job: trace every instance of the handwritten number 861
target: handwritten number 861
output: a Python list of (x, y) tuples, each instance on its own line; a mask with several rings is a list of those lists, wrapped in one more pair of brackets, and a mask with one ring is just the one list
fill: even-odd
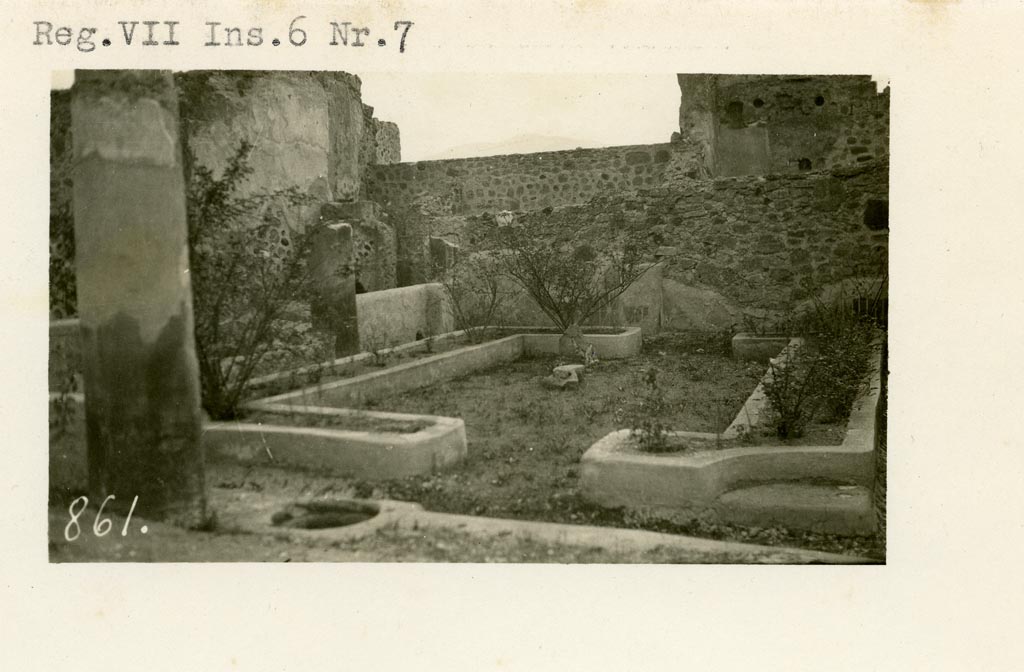
[[(64, 532), (65, 539), (70, 542), (75, 540), (81, 535), (81, 527), (78, 520), (88, 506), (89, 499), (85, 496), (81, 496), (74, 500), (69, 507), (70, 520), (66, 526)], [(111, 494), (106, 497), (97, 511), (93, 524), (93, 532), (95, 536), (102, 537), (109, 533), (113, 526), (112, 521), (108, 518), (102, 518), (103, 510), (110, 500), (116, 499), (115, 495)], [(126, 519), (121, 534), (127, 536), (130, 521), (139, 497), (136, 494)]]

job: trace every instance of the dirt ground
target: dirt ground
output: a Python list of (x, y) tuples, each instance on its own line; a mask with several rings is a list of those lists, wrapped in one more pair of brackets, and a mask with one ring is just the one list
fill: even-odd
[[(174, 526), (133, 517), (128, 525), (128, 533), (122, 536), (125, 518), (115, 514), (103, 514), (112, 521), (111, 532), (100, 538), (91, 531), (96, 512), (92, 509), (80, 515), (81, 531), (72, 541), (65, 537), (66, 530), (74, 537), (74, 529), (69, 527), (68, 498), (54, 498), (49, 509), (49, 557), (52, 562), (461, 562), (570, 563), (732, 563), (765, 562), (764, 551), (721, 552), (661, 546), (645, 550), (609, 549), (588, 545), (574, 545), (502, 534), (468, 533), (453, 529), (419, 530), (386, 526), (355, 540), (291, 539), (283, 529), (280, 534), (258, 535), (235, 528), (225, 515), (212, 532), (185, 531)], [(354, 497), (352, 486), (346, 481), (314, 473), (260, 466), (246, 466), (218, 463), (209, 465), (207, 472), (212, 507), (222, 514), (231, 507), (238, 508), (247, 498), (281, 500)], [(733, 540), (752, 541), (738, 536)]]
[[(659, 546), (648, 549), (607, 549), (596, 546), (553, 542), (501, 532), (486, 534), (434, 527), (428, 530), (386, 525), (357, 539), (295, 538), (286, 533), (256, 534), (232, 526), (229, 515), (223, 515), (212, 532), (187, 531), (167, 524), (132, 517), (126, 528), (124, 516), (105, 512), (103, 518), (112, 521), (109, 533), (98, 537), (92, 529), (96, 514), (94, 508), (78, 515), (79, 529), (71, 527), (67, 501), (53, 501), (49, 510), (49, 558), (51, 562), (435, 562), (466, 563), (740, 563), (781, 561), (755, 549), (713, 550)], [(344, 484), (328, 477), (263, 467), (246, 467), (218, 464), (209, 469), (212, 508), (222, 514), (253, 499), (286, 500), (292, 498), (351, 497)]]
[(485, 538), (455, 531), (434, 529), (424, 532), (384, 528), (356, 541), (342, 542), (296, 542), (284, 537), (257, 536), (250, 534), (189, 532), (172, 526), (148, 522), (146, 535), (136, 534), (122, 538), (119, 533), (121, 519), (115, 518), (114, 532), (105, 539), (85, 534), (71, 543), (62, 536), (68, 517), (66, 510), (51, 509), (51, 527), (49, 554), (51, 562), (438, 562), (465, 563), (505, 562), (518, 563), (702, 563), (731, 561), (727, 554), (713, 555), (666, 548), (629, 552), (547, 543), (543, 541), (495, 536)]

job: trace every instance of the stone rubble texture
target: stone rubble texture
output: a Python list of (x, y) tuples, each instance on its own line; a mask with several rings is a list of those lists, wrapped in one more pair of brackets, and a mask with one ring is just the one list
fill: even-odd
[(313, 328), (334, 337), (334, 357), (342, 357), (360, 352), (360, 343), (357, 310), (352, 226), (347, 223), (326, 221), (316, 231), (309, 259), (309, 265), (314, 284), (314, 296), (310, 309)]
[[(889, 119), (889, 89), (879, 92), (869, 76), (705, 75), (679, 74), (678, 79), (681, 91), (680, 124), (682, 135), (694, 141), (710, 159), (707, 163), (713, 176), (722, 176), (794, 172), (854, 165), (888, 156)], [(808, 162), (801, 168), (801, 160)]]
[[(345, 73), (199, 71), (175, 75), (182, 98), (182, 135), (188, 156), (217, 169), (243, 137), (254, 143), (252, 189), (279, 189), (296, 185), (316, 201), (289, 224), (301, 227), (314, 222), (322, 203), (374, 203), (372, 216), (350, 217), (361, 292), (427, 283), (437, 277), (438, 240), (472, 254), (471, 224), (508, 210), (519, 223), (532, 218), (599, 219), (620, 226), (645, 227), (658, 249), (656, 269), (590, 323), (642, 325), (648, 333), (662, 329), (724, 328), (736, 325), (747, 311), (781, 310), (851, 278), (878, 278), (887, 263), (889, 93), (864, 76), (792, 76), (680, 75), (680, 127), (669, 143), (402, 163), (397, 126), (373, 117), (373, 108), (361, 101), (360, 79)], [(51, 130), (51, 209), (67, 202), (67, 133), (58, 126)], [(548, 324), (528, 299), (520, 299), (509, 315), (512, 323)], [(53, 92), (54, 120), (61, 120), (67, 96)]]
[(396, 239), (394, 229), (387, 223), (387, 216), (377, 204), (371, 201), (358, 200), (354, 201), (326, 203), (321, 207), (320, 221), (332, 221), (348, 223), (353, 229), (354, 267), (358, 293), (372, 292), (395, 287), (396, 247)]
[[(644, 227), (657, 242), (676, 251), (661, 261), (659, 275), (644, 276), (641, 282), (660, 284), (660, 326), (665, 329), (724, 328), (740, 322), (743, 312), (752, 309), (780, 310), (811, 297), (817, 290), (850, 278), (875, 278), (886, 266), (889, 232), (871, 230), (863, 221), (869, 201), (888, 198), (888, 163), (875, 161), (825, 172), (690, 180), (622, 194), (613, 193), (547, 212), (519, 213), (522, 222), (535, 217), (573, 222), (606, 222), (618, 227)], [(630, 306), (640, 311), (642, 303), (619, 301), (632, 325), (644, 318), (640, 312), (629, 314)], [(608, 324), (618, 324), (611, 315)]]

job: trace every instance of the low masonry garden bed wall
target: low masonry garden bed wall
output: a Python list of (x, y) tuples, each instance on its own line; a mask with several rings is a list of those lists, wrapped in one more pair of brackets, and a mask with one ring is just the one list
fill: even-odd
[[(600, 359), (625, 359), (639, 354), (642, 346), (642, 332), (640, 327), (632, 327), (616, 330), (612, 333), (606, 333), (614, 330), (590, 330), (584, 327), (581, 339), (585, 345), (593, 345), (595, 351)], [(553, 330), (549, 333), (539, 329), (534, 333), (523, 333), (524, 343), (524, 351), (530, 354), (558, 354), (561, 334)]]
[[(420, 474), (431, 474), (463, 459), (466, 454), (465, 424), (460, 418), (330, 408), (286, 406), (282, 408), (270, 407), (259, 415), (260, 422), (212, 422), (204, 424), (201, 441), (208, 459), (296, 467), (360, 478), (400, 478)], [(63, 396), (69, 412), (61, 432), (51, 428), (50, 465), (50, 489), (72, 490), (85, 488), (87, 475), (84, 396), (76, 394)], [(347, 417), (352, 426), (385, 426), (389, 431), (343, 429), (332, 424), (344, 422)], [(282, 416), (279, 425), (271, 421), (275, 414)], [(60, 398), (59, 394), (51, 393), (51, 402)]]
[(681, 452), (653, 454), (639, 450), (628, 429), (612, 432), (594, 444), (581, 459), (581, 493), (586, 500), (607, 507), (621, 507), (680, 522), (697, 518), (758, 525), (783, 523), (792, 528), (848, 534), (873, 534), (876, 522), (870, 495), (874, 486), (874, 467), (881, 385), (881, 356), (872, 356), (868, 386), (854, 404), (841, 445), (775, 445), (741, 446), (716, 449), (721, 440), (735, 439), (742, 432), (756, 426), (768, 405), (760, 384), (723, 435), (689, 432), (672, 432), (668, 440), (679, 444)]
[(745, 332), (741, 332), (734, 335), (731, 340), (732, 355), (738, 359), (755, 361), (767, 364), (770, 359), (778, 354), (790, 341), (790, 336), (783, 334), (757, 334)]
[(310, 386), (249, 402), (242, 406), (247, 410), (272, 410), (282, 405), (348, 407), (388, 395), (428, 386), (434, 383), (459, 377), (480, 369), (519, 358), (523, 353), (523, 336), (509, 336), (498, 340), (462, 348), (410, 361), (356, 376)]
[[(280, 370), (252, 378), (247, 385), (248, 396), (252, 398), (269, 397), (302, 388), (372, 373), (420, 359), (462, 348), (472, 344), (468, 334), (463, 331), (455, 331), (370, 352), (362, 352), (330, 361), (320, 362), (299, 367)], [(493, 340), (498, 335), (491, 333), (480, 334), (481, 340)]]
[[(425, 387), (520, 358), (525, 355), (558, 353), (559, 332), (549, 333), (521, 333), (420, 358), (356, 376), (307, 386), (296, 390), (259, 399), (246, 403), (243, 407), (248, 410), (267, 410), (269, 404), (276, 407), (282, 404), (342, 407), (356, 406), (369, 401), (394, 394)], [(600, 359), (620, 359), (638, 355), (642, 345), (641, 328), (633, 327), (621, 329), (616, 333), (583, 334), (583, 341), (593, 345)], [(355, 356), (362, 361), (367, 360), (362, 354)], [(261, 378), (260, 384), (272, 382)], [(447, 335), (438, 338), (453, 338)]]
[[(291, 425), (247, 422), (211, 423), (205, 426), (202, 441), (209, 457), (305, 468), (363, 478), (399, 478), (413, 475), (434, 473), (464, 458), (467, 451), (464, 422), (458, 418), (314, 407), (289, 407)], [(348, 416), (360, 416), (358, 423), (373, 419), (399, 427), (408, 422), (412, 431), (357, 430), (301, 425), (303, 418), (311, 425), (321, 422), (323, 416), (334, 416), (340, 419)]]

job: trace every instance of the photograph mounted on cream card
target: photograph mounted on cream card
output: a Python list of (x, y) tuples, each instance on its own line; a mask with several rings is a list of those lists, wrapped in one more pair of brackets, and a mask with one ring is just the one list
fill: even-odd
[(889, 138), (889, 88), (871, 75), (480, 75), (268, 70), (80, 70), (54, 73), (50, 122), (49, 558), (51, 562), (245, 562), (256, 561), (876, 564), (885, 562)]

